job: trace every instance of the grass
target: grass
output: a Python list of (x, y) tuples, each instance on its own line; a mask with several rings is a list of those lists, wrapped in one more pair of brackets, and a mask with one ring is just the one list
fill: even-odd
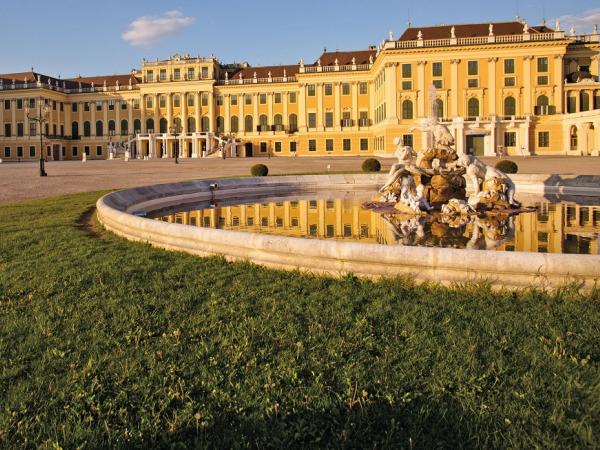
[(251, 447), (540, 448), (598, 447), (600, 425), (600, 297), (598, 290), (584, 295), (569, 287), (551, 294), (533, 289), (517, 293), (492, 291), (486, 285), (463, 285), (449, 289), (433, 285), (415, 285), (406, 278), (375, 282), (348, 276), (337, 279), (270, 270), (244, 263), (231, 264), (219, 258), (197, 258), (127, 242), (109, 233), (89, 234), (78, 228), (78, 219), (95, 204), (99, 192), (0, 206), (0, 446), (6, 448), (40, 447), (45, 448)]

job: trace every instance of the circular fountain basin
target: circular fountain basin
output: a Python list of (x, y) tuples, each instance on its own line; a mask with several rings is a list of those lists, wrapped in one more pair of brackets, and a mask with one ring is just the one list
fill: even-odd
[[(486, 280), (496, 286), (517, 287), (537, 286), (556, 287), (575, 280), (586, 288), (591, 288), (600, 276), (600, 255), (562, 254), (389, 245), (356, 241), (315, 239), (187, 225), (151, 219), (173, 211), (194, 209), (184, 205), (205, 204), (242, 204), (250, 202), (260, 203), (264, 199), (324, 198), (374, 194), (387, 178), (386, 174), (356, 174), (271, 177), (195, 181), (149, 186), (115, 192), (102, 197), (97, 203), (98, 218), (107, 229), (129, 240), (147, 242), (158, 247), (204, 256), (220, 255), (230, 260), (245, 260), (275, 268), (294, 269), (338, 275), (348, 273), (371, 277), (408, 275), (418, 280), (445, 283)], [(550, 198), (562, 195), (584, 196), (594, 204), (600, 205), (600, 177), (533, 175), (513, 175), (519, 196), (529, 194)]]

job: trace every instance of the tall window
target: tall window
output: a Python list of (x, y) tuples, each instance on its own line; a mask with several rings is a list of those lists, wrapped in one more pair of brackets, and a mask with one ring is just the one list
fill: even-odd
[(540, 73), (544, 73), (548, 72), (548, 58), (546, 57), (541, 57), (537, 59), (537, 71)]
[(109, 133), (115, 131), (115, 121), (113, 120), (109, 120), (108, 125), (108, 129)]
[(541, 131), (543, 132), (538, 132), (538, 147), (546, 148), (549, 147), (550, 138), (549, 133), (548, 131)]
[(308, 128), (316, 128), (316, 113), (312, 112), (310, 113), (308, 113)]
[(439, 118), (443, 118), (444, 116), (444, 105), (443, 100), (442, 100), (438, 98), (434, 102), (433, 106), (434, 110), (433, 112), (435, 117)]
[(74, 121), (73, 123), (72, 121), (72, 132), (71, 134), (73, 139), (77, 139), (79, 137), (79, 133), (78, 122)]
[(98, 136), (103, 136), (103, 125), (102, 121), (97, 121), (96, 124), (96, 131), (95, 135)]
[(333, 93), (333, 86), (331, 83), (328, 83), (324, 84), (324, 94), (327, 96), (331, 96)]
[(179, 108), (181, 106), (180, 97), (179, 95), (175, 95), (173, 98), (173, 106), (177, 108)]
[(515, 60), (513, 59), (505, 59), (504, 62), (504, 73), (507, 74), (514, 74), (515, 72)]
[(412, 119), (413, 117), (413, 104), (411, 100), (404, 100), (402, 104), (402, 119)]
[(290, 92), (289, 95), (289, 103), (296, 103), (297, 99), (297, 95), (296, 92)]
[(516, 147), (516, 133), (514, 132), (505, 132), (504, 135), (504, 146), (507, 147)]
[(159, 98), (159, 107), (161, 108), (165, 108), (166, 106), (166, 96), (162, 95)]
[(196, 121), (194, 117), (188, 117), (187, 122), (188, 120), (187, 126), (188, 132), (196, 132)]
[(435, 77), (442, 77), (442, 63), (440, 62), (435, 62), (433, 63), (432, 64), (432, 76)]
[(160, 133), (167, 133), (168, 131), (168, 124), (167, 119), (163, 118), (161, 118), (159, 122), (159, 129)]
[(251, 105), (252, 103), (252, 96), (251, 94), (247, 94), (244, 96), (245, 104), (247, 105)]
[(350, 84), (348, 83), (342, 83), (342, 95), (350, 95)]
[(223, 133), (224, 131), (224, 119), (222, 116), (218, 116), (216, 119), (216, 131), (219, 133)]
[(325, 114), (325, 127), (330, 128), (331, 128), (335, 125), (333, 125), (334, 120), (334, 116), (332, 111), (326, 111)]
[(120, 124), (121, 132), (122, 135), (127, 135), (128, 133), (128, 121), (124, 119), (122, 119)]
[(134, 133), (140, 133), (141, 131), (141, 122), (139, 119), (135, 119), (134, 122)]
[(282, 115), (280, 114), (276, 114), (274, 117), (274, 127), (275, 131), (282, 131), (283, 129), (283, 122)]
[(154, 132), (154, 121), (152, 118), (148, 118), (146, 122), (146, 127), (149, 133), (150, 132)]
[(250, 115), (246, 115), (244, 121), (244, 131), (247, 132), (252, 132), (253, 130), (253, 117)]
[(230, 102), (231, 106), (237, 106), (238, 104), (238, 96), (236, 95), (231, 95), (230, 98)]
[(298, 122), (297, 115), (295, 114), (290, 114), (289, 117), (288, 125), (289, 129), (290, 132), (294, 132), (298, 130)]
[(402, 78), (411, 78), (412, 76), (412, 65), (410, 64), (402, 64), (401, 68), (402, 74)]
[(263, 114), (259, 116), (259, 131), (268, 131), (268, 120), (267, 116)]
[(576, 126), (572, 126), (570, 132), (570, 150), (577, 150), (578, 148), (578, 133), (577, 128)]
[(475, 118), (479, 116), (479, 100), (476, 98), (470, 98), (468, 101), (468, 112), (467, 116), (470, 118)]
[(365, 82), (360, 82), (359, 85), (359, 93), (360, 95), (364, 95), (368, 94), (368, 84)]
[(590, 107), (590, 97), (588, 93), (586, 92), (581, 92), (580, 105), (580, 112), (589, 111)]
[(230, 126), (231, 132), (237, 133), (239, 130), (239, 121), (238, 116), (234, 116), (236, 115), (230, 117)]
[(470, 76), (474, 76), (478, 75), (478, 61), (468, 61), (468, 75)]
[(189, 107), (193, 107), (195, 103), (195, 95), (193, 94), (187, 94), (187, 106)]
[(263, 93), (262, 92), (259, 96), (259, 104), (263, 104), (263, 105), (267, 103), (267, 95)]
[(204, 115), (201, 119), (201, 131), (204, 132), (209, 132), (210, 128), (210, 122), (209, 117), (205, 116)]
[(315, 96), (316, 94), (316, 89), (314, 84), (308, 84), (307, 87), (307, 95), (310, 96)]
[(505, 98), (504, 103), (504, 115), (507, 116), (515, 116), (516, 114), (516, 102), (514, 97), (510, 96)]

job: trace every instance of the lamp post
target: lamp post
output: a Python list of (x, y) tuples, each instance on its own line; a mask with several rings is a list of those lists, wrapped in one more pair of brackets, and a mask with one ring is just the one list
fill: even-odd
[(45, 170), (45, 160), (43, 156), (43, 125), (48, 121), (47, 118), (50, 109), (48, 105), (40, 98), (38, 101), (38, 110), (37, 115), (31, 111), (28, 106), (25, 110), (26, 116), (28, 120), (37, 123), (39, 128), (40, 142), (39, 174), (40, 177), (44, 177), (48, 175)]
[(174, 135), (175, 139), (174, 148), (174, 152), (175, 164), (178, 164), (178, 143), (177, 139), (179, 131), (179, 127), (177, 122), (174, 122), (172, 127), (169, 129), (170, 133)]
[(115, 155), (114, 149), (112, 145), (112, 140), (115, 135), (115, 130), (110, 130), (108, 131), (109, 143), (109, 159), (113, 159)]

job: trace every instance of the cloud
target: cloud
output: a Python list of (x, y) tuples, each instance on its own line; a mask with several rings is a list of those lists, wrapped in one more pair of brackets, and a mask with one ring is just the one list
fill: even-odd
[(180, 11), (172, 10), (158, 16), (143, 16), (136, 19), (130, 23), (130, 28), (122, 34), (122, 38), (132, 45), (137, 46), (149, 45), (158, 41), (165, 37), (174, 35), (181, 31), (181, 29), (190, 25), (196, 20), (192, 17), (185, 17)]
[(564, 15), (555, 19), (560, 21), (562, 31), (563, 30), (568, 30), (572, 27), (574, 27), (578, 33), (590, 32), (594, 25), (600, 24), (600, 8), (595, 8), (577, 15)]

